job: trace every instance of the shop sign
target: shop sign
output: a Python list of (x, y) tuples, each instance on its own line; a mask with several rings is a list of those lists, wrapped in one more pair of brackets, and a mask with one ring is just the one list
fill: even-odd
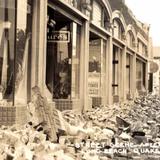
[(68, 31), (51, 31), (53, 32), (48, 32), (47, 37), (48, 42), (68, 42), (66, 43), (70, 42), (70, 32)]
[(90, 73), (89, 75), (88, 82), (89, 96), (92, 97), (99, 97), (100, 95), (100, 74), (98, 73)]

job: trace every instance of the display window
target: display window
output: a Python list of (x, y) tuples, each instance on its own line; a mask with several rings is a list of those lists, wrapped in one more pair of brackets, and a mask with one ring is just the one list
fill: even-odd
[(145, 75), (146, 71), (145, 66), (147, 65), (143, 62), (137, 59), (136, 62), (136, 86), (138, 91), (143, 91), (141, 92), (145, 91)]
[(0, 98), (1, 100), (6, 99), (12, 102), (13, 100), (14, 84), (13, 86), (14, 80), (14, 61), (15, 53), (14, 55), (15, 49), (14, 50), (15, 42), (15, 33), (14, 35), (15, 27), (15, 2), (14, 0), (12, 1), (7, 0), (5, 1), (0, 1), (0, 94), (1, 94)]
[(79, 60), (80, 52), (80, 41), (81, 27), (77, 24), (71, 20), (67, 18), (58, 12), (49, 7), (48, 8), (48, 13), (47, 34), (47, 48), (46, 69), (46, 84), (48, 89), (53, 96), (54, 99), (63, 99), (78, 98), (79, 96), (79, 76), (80, 64)]
[(21, 82), (24, 76), (27, 72), (27, 68), (26, 68), (28, 61), (26, 60), (28, 56), (29, 52), (31, 55), (31, 51), (29, 51), (29, 46), (31, 38), (31, 21), (32, 4), (30, 0), (16, 0), (18, 1), (12, 0), (7, 0), (3, 1), (0, 1), (0, 100), (2, 101), (6, 100), (7, 102), (13, 104), (15, 97), (16, 94), (19, 88)]
[(102, 38), (95, 34), (91, 32), (90, 31), (89, 48), (89, 75), (88, 80), (89, 96), (92, 98), (97, 97), (101, 97), (102, 99), (105, 95), (105, 91), (106, 73), (105, 75), (106, 69), (106, 41), (102, 39)]

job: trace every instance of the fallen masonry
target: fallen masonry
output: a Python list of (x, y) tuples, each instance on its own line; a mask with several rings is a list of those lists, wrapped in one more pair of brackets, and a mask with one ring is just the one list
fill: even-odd
[(61, 112), (53, 108), (51, 108), (47, 101), (41, 94), (37, 88), (34, 88), (35, 92), (33, 102), (29, 105), (28, 110), (30, 117), (29, 122), (19, 128), (14, 125), (10, 127), (5, 126), (1, 126), (0, 131), (0, 160), (74, 160), (129, 160), (133, 159), (138, 160), (156, 160), (160, 159), (160, 99), (158, 96), (149, 94), (149, 95), (136, 98), (135, 100), (110, 106), (100, 106), (82, 114), (79, 114), (72, 110), (69, 110)]

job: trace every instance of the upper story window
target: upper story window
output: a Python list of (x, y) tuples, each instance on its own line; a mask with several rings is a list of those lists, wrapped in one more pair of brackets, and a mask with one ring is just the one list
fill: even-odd
[(146, 56), (148, 55), (147, 47), (142, 41), (138, 40), (138, 51), (141, 55)]
[(103, 6), (97, 1), (93, 0), (92, 3), (92, 12), (91, 19), (97, 26), (102, 27), (106, 29), (108, 29), (107, 27), (109, 23), (109, 17), (107, 12)]
[(78, 9), (79, 10), (81, 10), (81, 0), (63, 0), (68, 3), (72, 6)]
[(120, 22), (116, 19), (114, 19), (113, 22), (113, 33), (114, 37), (120, 39), (120, 40), (124, 40), (124, 31)]
[(134, 48), (135, 46), (135, 39), (133, 34), (130, 30), (127, 34), (127, 43), (128, 47)]
[(102, 24), (102, 6), (98, 3), (95, 1), (93, 1), (93, 5), (92, 16), (92, 20), (99, 26), (103, 25)]

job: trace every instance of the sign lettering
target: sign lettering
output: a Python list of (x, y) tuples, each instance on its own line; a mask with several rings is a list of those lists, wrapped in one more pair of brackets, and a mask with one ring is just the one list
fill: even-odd
[(48, 42), (68, 42), (66, 43), (70, 42), (70, 32), (68, 31), (51, 31), (53, 32), (48, 32), (47, 34), (47, 38)]

